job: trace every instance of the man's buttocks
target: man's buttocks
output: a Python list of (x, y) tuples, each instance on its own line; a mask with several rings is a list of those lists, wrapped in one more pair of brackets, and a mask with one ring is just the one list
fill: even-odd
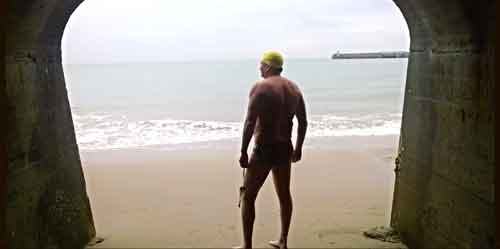
[(277, 141), (270, 143), (256, 143), (253, 150), (250, 161), (261, 165), (279, 166), (288, 164), (291, 162), (291, 158), (293, 151), (293, 146), (291, 140), (286, 141)]

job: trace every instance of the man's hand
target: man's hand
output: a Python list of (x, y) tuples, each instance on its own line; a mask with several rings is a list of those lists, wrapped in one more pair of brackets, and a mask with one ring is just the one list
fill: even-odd
[(295, 149), (293, 152), (292, 157), (292, 161), (293, 163), (297, 162), (301, 160), (302, 150), (300, 149)]
[(243, 168), (248, 168), (248, 156), (247, 152), (241, 152), (240, 159), (239, 158), (240, 167)]

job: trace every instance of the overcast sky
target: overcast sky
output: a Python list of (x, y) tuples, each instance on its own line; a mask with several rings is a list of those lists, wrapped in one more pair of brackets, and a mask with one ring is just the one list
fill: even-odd
[(72, 15), (66, 27), (62, 42), (63, 63), (109, 63), (139, 61), (178, 61), (234, 59), (254, 59), (259, 57), (264, 50), (273, 49), (281, 51), (289, 58), (327, 58), (338, 49), (342, 52), (364, 52), (388, 50), (409, 50), (409, 32), (403, 16), (392, 0), (224, 0), (85, 0)]

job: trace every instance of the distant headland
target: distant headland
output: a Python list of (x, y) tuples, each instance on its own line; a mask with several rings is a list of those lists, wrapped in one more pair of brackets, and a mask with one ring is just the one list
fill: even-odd
[(383, 52), (361, 53), (341, 53), (338, 51), (330, 57), (333, 59), (361, 59), (382, 58), (408, 58), (409, 54), (409, 52), (403, 51), (395, 51)]

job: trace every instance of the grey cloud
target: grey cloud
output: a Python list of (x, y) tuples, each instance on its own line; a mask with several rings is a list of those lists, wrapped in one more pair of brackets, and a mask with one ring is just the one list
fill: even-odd
[(125, 1), (127, 7), (123, 7), (108, 15), (102, 8), (111, 8), (113, 0), (86, 0), (84, 8), (79, 9), (73, 14), (63, 37), (63, 63), (101, 63), (122, 61), (165, 60), (178, 60), (249, 58), (257, 57), (263, 49), (271, 47), (281, 48), (292, 56), (299, 57), (323, 57), (336, 50), (353, 50), (357, 51), (391, 49), (407, 49), (409, 45), (408, 32), (403, 18), (391, 0), (362, 0), (357, 1), (339, 0), (333, 1), (329, 0), (305, 1), (301, 0), (265, 1), (261, 0), (252, 2), (230, 2), (222, 0), (214, 0), (212, 5), (205, 1), (200, 1), (200, 7), (185, 14), (176, 12), (172, 4), (176, 2), (154, 0), (132, 1)]

